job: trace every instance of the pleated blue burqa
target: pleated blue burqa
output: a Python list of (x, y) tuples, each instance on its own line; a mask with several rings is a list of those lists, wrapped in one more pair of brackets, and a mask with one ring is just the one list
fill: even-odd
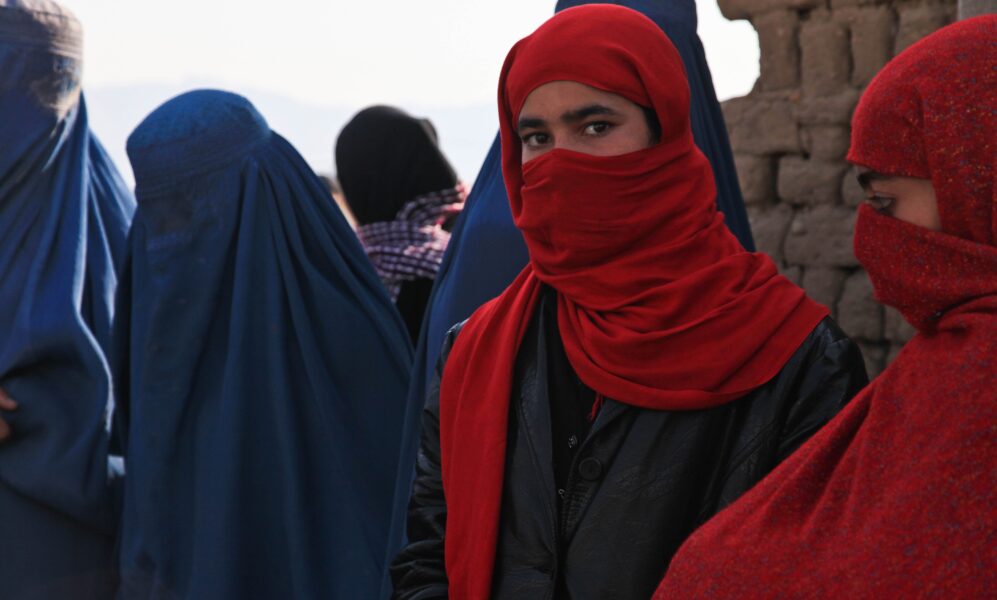
[(113, 597), (113, 553), (116, 522), (108, 464), (107, 413), (112, 402), (111, 375), (107, 359), (117, 266), (125, 254), (127, 230), (134, 210), (134, 200), (88, 125), (87, 110), (80, 91), (82, 53), (80, 24), (72, 15), (54, 3), (41, 0), (0, 0), (0, 387), (19, 403), (18, 411), (0, 414), (12, 427), (12, 436), (0, 446), (0, 599), (96, 599)]
[[(528, 254), (521, 234), (514, 226), (503, 181), (499, 143), (496, 138), (478, 175), (465, 207), (453, 230), (451, 240), (436, 279), (417, 348), (409, 399), (402, 458), (388, 563), (404, 542), (405, 515), (420, 432), (419, 422), (426, 387), (431, 379), (445, 334), (455, 324), (469, 317), (477, 308), (503, 291), (528, 262)], [(640, 11), (658, 24), (677, 48), (685, 67), (691, 89), (691, 122), (694, 139), (713, 167), (717, 188), (717, 204), (728, 226), (746, 249), (754, 251), (754, 245), (738, 181), (726, 127), (697, 30), (697, 14), (694, 0), (607, 0), (603, 3), (617, 4)], [(589, 0), (559, 0), (554, 11), (593, 2)], [(381, 597), (389, 594), (390, 582), (386, 580)]]
[(291, 145), (274, 132), (246, 99), (224, 91), (190, 91), (165, 103), (146, 118), (130, 136), (127, 150), (136, 176), (138, 205), (130, 243), (130, 261), (122, 281), (117, 329), (120, 419), (127, 471), (121, 553), (122, 599), (238, 600), (289, 598), (355, 599), (375, 596), (380, 583), (389, 527), (411, 355), (408, 334), (354, 234), (317, 177)]

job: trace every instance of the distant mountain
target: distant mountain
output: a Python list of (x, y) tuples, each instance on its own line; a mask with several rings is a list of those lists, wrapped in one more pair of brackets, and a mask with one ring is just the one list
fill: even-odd
[[(249, 98), (269, 122), (272, 128), (290, 141), (317, 172), (334, 173), (333, 148), (336, 135), (351, 116), (363, 107), (326, 107), (307, 104), (277, 93), (254, 90), (233, 90)], [(159, 84), (137, 85), (89, 88), (85, 90), (91, 125), (112, 156), (127, 181), (132, 185), (133, 179), (125, 150), (126, 138), (148, 113), (173, 96), (205, 85)], [(474, 180), (497, 130), (496, 108), (492, 105), (463, 107), (436, 107), (400, 106), (415, 116), (431, 118), (437, 128), (443, 148), (462, 178), (470, 185)]]

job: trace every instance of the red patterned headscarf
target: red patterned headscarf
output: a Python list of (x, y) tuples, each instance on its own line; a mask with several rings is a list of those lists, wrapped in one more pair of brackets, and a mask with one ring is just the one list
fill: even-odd
[(997, 155), (997, 15), (968, 20), (945, 28), (911, 47), (884, 68), (869, 86), (854, 116), (850, 161), (881, 173), (931, 179), (938, 201), (943, 231), (933, 232), (862, 207), (856, 230), (856, 253), (870, 275), (878, 299), (899, 309), (919, 330), (890, 367), (832, 421), (756, 487), (700, 529), (681, 548), (655, 598), (780, 597), (784, 598), (989, 597), (997, 587), (997, 280), (997, 204), (994, 197), (994, 162)]
[[(504, 174), (515, 224), (524, 233), (531, 263), (501, 296), (479, 309), (464, 327), (449, 357), (440, 396), (442, 473), (447, 504), (446, 563), (452, 598), (485, 598), (489, 594), (500, 510), (509, 406), (515, 357), (543, 283), (557, 290), (559, 327), (569, 361), (581, 379), (601, 396), (652, 410), (698, 410), (736, 400), (774, 377), (828, 311), (783, 277), (766, 255), (746, 252), (727, 229), (715, 207), (715, 187), (710, 165), (692, 141), (689, 117), (689, 91), (680, 56), (658, 26), (636, 11), (612, 5), (591, 5), (564, 10), (511, 49), (500, 79), (499, 104)], [(622, 156), (596, 157), (558, 148), (522, 165), (516, 123), (525, 98), (540, 85), (559, 80), (575, 81), (616, 94), (655, 111), (663, 127), (660, 144)]]

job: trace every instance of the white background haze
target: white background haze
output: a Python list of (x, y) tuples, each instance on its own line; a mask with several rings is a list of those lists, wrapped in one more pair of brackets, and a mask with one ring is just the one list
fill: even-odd
[[(391, 104), (434, 121), (444, 149), (465, 181), (472, 182), (497, 129), (495, 98), (498, 73), (506, 53), (515, 41), (528, 34), (553, 13), (554, 0), (436, 0), (429, 2), (401, 0), (59, 0), (82, 20), (85, 38), (84, 86), (92, 125), (129, 183), (133, 180), (124, 149), (126, 137), (143, 117), (167, 99), (190, 89), (210, 87), (236, 92), (250, 98), (274, 129), (292, 142), (316, 171), (334, 172), (332, 150), (336, 134), (355, 111), (372, 104)], [(747, 94), (758, 75), (758, 40), (749, 22), (724, 20), (715, 2), (698, 0), (699, 30), (720, 99)]]

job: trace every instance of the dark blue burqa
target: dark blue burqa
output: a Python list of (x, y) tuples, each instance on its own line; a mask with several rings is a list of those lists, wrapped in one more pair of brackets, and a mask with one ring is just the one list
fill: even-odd
[(376, 595), (382, 576), (412, 354), (408, 334), (354, 234), (317, 177), (291, 145), (273, 131), (245, 98), (220, 91), (194, 91), (170, 100), (147, 117), (128, 139), (128, 153), (136, 175), (138, 205), (130, 242), (130, 263), (122, 280), (116, 331), (119, 403), (127, 473), (121, 550), (122, 598), (206, 600), (371, 598)]
[(111, 402), (111, 376), (105, 352), (109, 343), (117, 265), (124, 254), (134, 201), (101, 145), (89, 130), (86, 107), (80, 94), (81, 54), (79, 23), (69, 14), (33, 1), (0, 8), (0, 386), (19, 403), (19, 411), (0, 415), (12, 425), (13, 437), (0, 445), (0, 599), (93, 599), (113, 596), (113, 553), (115, 521), (108, 471), (107, 411)]
[[(469, 317), (480, 305), (501, 293), (528, 262), (528, 254), (521, 235), (513, 223), (502, 176), (500, 147), (497, 137), (486, 158), (464, 209), (455, 226), (429, 302), (416, 354), (403, 449), (402, 470), (399, 475), (399, 497), (396, 502), (390, 555), (403, 545), (406, 507), (420, 431), (419, 421), (424, 395), (446, 332), (453, 325)], [(731, 230), (748, 250), (755, 250), (735, 169), (727, 132), (702, 45), (696, 32), (697, 18), (694, 0), (605, 0), (643, 12), (661, 27), (676, 47), (684, 63), (691, 90), (691, 122), (695, 141), (712, 164), (718, 191), (717, 204)], [(556, 11), (593, 2), (585, 0), (559, 0)], [(391, 586), (386, 582), (383, 596)]]

